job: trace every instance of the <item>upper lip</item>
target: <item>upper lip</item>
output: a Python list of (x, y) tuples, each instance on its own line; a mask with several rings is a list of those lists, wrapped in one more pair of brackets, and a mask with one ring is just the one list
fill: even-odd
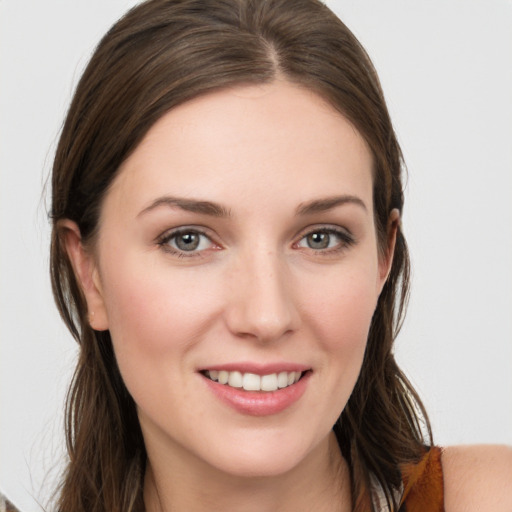
[(242, 373), (252, 373), (258, 375), (269, 375), (274, 373), (298, 371), (299, 372), (303, 372), (311, 369), (311, 367), (306, 365), (290, 362), (279, 362), (262, 364), (253, 362), (229, 362), (231, 363), (216, 364), (203, 367), (198, 371), (226, 371), (230, 372), (234, 371), (238, 371)]

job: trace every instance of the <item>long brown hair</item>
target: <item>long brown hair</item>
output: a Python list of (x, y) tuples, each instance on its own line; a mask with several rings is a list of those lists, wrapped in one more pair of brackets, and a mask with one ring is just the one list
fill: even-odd
[[(324, 4), (317, 0), (150, 0), (132, 9), (112, 27), (99, 44), (78, 85), (66, 119), (56, 153), (52, 178), (52, 216), (51, 274), (54, 293), (61, 315), (80, 346), (79, 360), (68, 396), (66, 429), (69, 460), (59, 493), (58, 508), (64, 512), (135, 511), (144, 510), (142, 488), (146, 454), (134, 403), (123, 382), (116, 363), (109, 332), (94, 331), (88, 324), (86, 303), (62, 242), (61, 220), (70, 219), (78, 224), (84, 244), (94, 242), (102, 201), (121, 164), (130, 155), (152, 125), (171, 108), (207, 92), (236, 84), (267, 83), (281, 77), (315, 91), (352, 122), (372, 150), (374, 162), (373, 197), (379, 249), (385, 251), (390, 210), (403, 208), (402, 157), (375, 70), (364, 49), (350, 31)], [(375, 481), (381, 486), (392, 510), (397, 510), (396, 490), (401, 486), (401, 465), (417, 460), (431, 441), (430, 426), (421, 402), (395, 362), (392, 349), (405, 310), (409, 280), (409, 260), (405, 239), (399, 226), (393, 264), (373, 317), (360, 376), (346, 407), (334, 427), (340, 448), (350, 467), (354, 511), (370, 510), (370, 490)]]

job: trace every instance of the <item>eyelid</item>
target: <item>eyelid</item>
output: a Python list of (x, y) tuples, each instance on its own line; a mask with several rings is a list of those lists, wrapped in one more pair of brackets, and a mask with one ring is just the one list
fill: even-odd
[[(189, 226), (180, 226), (166, 230), (155, 239), (155, 243), (166, 252), (183, 258), (198, 257), (202, 257), (204, 252), (210, 249), (219, 249), (221, 245), (216, 242), (211, 234), (210, 234), (208, 229), (200, 226), (191, 225)], [(203, 236), (209, 240), (212, 246), (205, 249), (200, 250), (184, 251), (170, 245), (169, 242), (174, 238), (180, 235), (188, 233), (194, 233)]]
[(343, 226), (337, 224), (323, 223), (316, 223), (307, 226), (299, 230), (294, 238), (300, 239), (309, 234), (317, 232), (329, 232), (337, 234), (351, 238), (355, 238), (351, 231), (347, 228)]
[[(346, 228), (337, 225), (327, 224), (320, 224), (318, 225), (308, 226), (300, 231), (296, 238), (296, 242), (293, 243), (294, 247), (307, 250), (319, 254), (326, 255), (340, 252), (355, 244), (356, 240), (353, 234)], [(315, 233), (323, 233), (335, 235), (340, 238), (341, 242), (339, 246), (332, 248), (318, 249), (298, 247), (298, 244), (306, 237)]]

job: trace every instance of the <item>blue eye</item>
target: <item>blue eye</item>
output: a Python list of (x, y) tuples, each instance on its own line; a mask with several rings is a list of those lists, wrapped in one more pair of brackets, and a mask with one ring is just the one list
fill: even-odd
[(168, 251), (184, 255), (184, 253), (197, 253), (212, 247), (214, 245), (208, 236), (198, 230), (188, 229), (182, 229), (165, 234), (158, 242), (158, 244)]

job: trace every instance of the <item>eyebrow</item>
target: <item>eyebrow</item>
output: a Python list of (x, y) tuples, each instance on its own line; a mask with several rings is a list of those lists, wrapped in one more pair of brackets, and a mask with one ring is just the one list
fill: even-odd
[[(137, 216), (138, 217), (162, 206), (176, 207), (186, 211), (222, 218), (230, 217), (230, 210), (220, 204), (209, 201), (181, 198), (170, 196), (163, 196), (153, 201), (150, 205), (143, 209)], [(356, 196), (350, 195), (342, 195), (313, 200), (299, 205), (296, 210), (296, 215), (301, 216), (324, 212), (345, 204), (354, 204), (360, 206), (363, 210), (368, 211), (364, 202)]]
[(360, 206), (363, 210), (368, 211), (368, 210), (365, 204), (359, 197), (351, 195), (341, 195), (314, 200), (305, 203), (301, 203), (297, 208), (296, 213), (298, 215), (307, 215), (324, 212), (345, 204), (354, 204)]
[(222, 205), (208, 201), (183, 198), (168, 196), (163, 196), (158, 198), (140, 212), (137, 216), (138, 217), (147, 213), (161, 206), (176, 207), (186, 211), (217, 217), (230, 217), (230, 211)]

